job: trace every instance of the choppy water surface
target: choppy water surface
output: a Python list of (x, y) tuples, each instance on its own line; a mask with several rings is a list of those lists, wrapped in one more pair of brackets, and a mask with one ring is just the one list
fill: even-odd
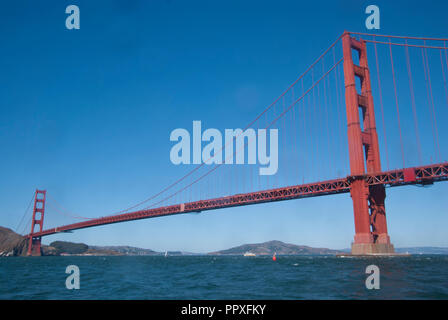
[[(448, 299), (448, 255), (417, 255), (409, 257), (357, 258), (342, 258), (330, 256), (278, 256), (276, 262), (269, 257), (215, 256), (150, 256), (94, 257), (84, 256), (62, 257), (14, 257), (0, 258), (0, 299)], [(381, 274), (379, 290), (366, 290), (365, 281), (368, 276), (365, 272), (366, 267), (372, 264), (378, 265)], [(67, 265), (77, 265), (80, 270), (80, 290), (68, 290), (64, 284), (68, 276), (65, 272)]]

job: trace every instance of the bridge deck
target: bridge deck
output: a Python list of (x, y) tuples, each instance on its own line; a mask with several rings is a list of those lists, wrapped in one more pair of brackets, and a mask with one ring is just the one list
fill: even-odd
[(127, 221), (157, 217), (169, 215), (197, 212), (222, 208), (255, 204), (267, 202), (279, 201), (334, 194), (349, 192), (351, 181), (362, 178), (370, 185), (382, 184), (391, 187), (413, 184), (429, 184), (440, 181), (448, 180), (448, 162), (426, 166), (394, 170), (370, 174), (358, 177), (351, 176), (344, 178), (313, 183), (260, 191), (186, 203), (137, 211), (118, 215), (103, 217), (82, 222), (49, 229), (36, 233), (27, 235), (27, 237), (39, 237), (51, 235), (56, 233)]

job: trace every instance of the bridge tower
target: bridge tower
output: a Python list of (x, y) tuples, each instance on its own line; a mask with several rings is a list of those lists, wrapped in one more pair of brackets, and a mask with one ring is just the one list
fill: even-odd
[(27, 254), (29, 256), (41, 256), (41, 237), (34, 237), (33, 235), (35, 231), (35, 226), (39, 224), (39, 231), (37, 232), (42, 232), (43, 228), (44, 217), (46, 196), (46, 190), (37, 190), (37, 188), (35, 192), (33, 214), (32, 218), (31, 231), (29, 237), (28, 249)]
[[(356, 40), (346, 31), (342, 38), (344, 65), (345, 96), (348, 131), (348, 138), (350, 169), (352, 178), (350, 194), (352, 198), (354, 211), (355, 234), (351, 249), (353, 255), (359, 255), (377, 253), (394, 253), (394, 249), (387, 231), (385, 207), (385, 200), (386, 194), (384, 185), (368, 186), (364, 178), (365, 173), (380, 172), (381, 168), (378, 139), (377, 135), (373, 101), (367, 57), (366, 42), (362, 40)], [(358, 54), (359, 60), (359, 66), (353, 62), (353, 53)], [(356, 79), (359, 79), (361, 93), (357, 91)]]

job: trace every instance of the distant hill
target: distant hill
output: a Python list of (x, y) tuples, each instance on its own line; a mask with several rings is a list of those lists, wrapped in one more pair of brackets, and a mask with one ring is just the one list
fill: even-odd
[(0, 256), (22, 256), (26, 255), (27, 247), (27, 243), (26, 238), (16, 233), (12, 230), (8, 228), (0, 227)]
[[(105, 247), (93, 246), (89, 247), (87, 244), (81, 243), (76, 243), (64, 241), (54, 241), (49, 246), (42, 244), (41, 251), (43, 256), (75, 255), (121, 255), (162, 254), (151, 250), (125, 246), (113, 246)], [(6, 228), (0, 226), (0, 256), (26, 256), (28, 244), (28, 242), (26, 238), (10, 229)]]
[(89, 248), (89, 246), (83, 243), (77, 243), (62, 241), (56, 241), (51, 243), (50, 242), (50, 247), (52, 247), (56, 249), (58, 254), (64, 253), (69, 254), (81, 254), (86, 252)]
[(213, 255), (242, 255), (247, 252), (253, 253), (257, 255), (272, 255), (275, 253), (278, 255), (335, 255), (341, 253), (341, 251), (324, 248), (315, 248), (307, 246), (303, 246), (285, 243), (275, 240), (262, 243), (252, 244), (246, 244), (228, 249), (209, 253)]
[[(334, 255), (346, 252), (350, 252), (350, 249), (335, 250), (324, 248), (316, 248), (285, 243), (275, 240), (262, 243), (252, 244), (246, 244), (225, 250), (207, 253), (213, 255), (242, 255), (248, 251), (257, 255), (272, 255), (276, 253), (279, 255)], [(164, 255), (166, 252), (157, 252), (152, 250), (128, 246), (89, 246), (83, 243), (76, 243), (61, 241), (55, 241), (48, 246), (42, 244), (42, 255), (99, 255)], [(26, 256), (28, 242), (27, 244), (26, 238), (8, 228), (0, 227), (0, 256)], [(448, 255), (448, 247), (408, 247), (406, 248), (396, 248), (396, 253), (423, 254), (444, 254)], [(201, 254), (179, 251), (168, 251), (166, 255), (201, 255)]]
[(139, 247), (123, 246), (90, 246), (89, 248), (93, 250), (106, 251), (115, 252), (124, 255), (160, 255), (161, 253), (148, 249), (138, 248)]
[[(26, 256), (27, 254), (28, 243), (27, 239), (23, 236), (19, 234), (8, 228), (0, 227), (0, 256)], [(41, 245), (41, 251), (43, 255), (57, 255), (56, 249), (45, 245)]]
[[(95, 250), (99, 250), (103, 251), (105, 250), (119, 253), (125, 255), (129, 255), (133, 256), (138, 255), (164, 255), (166, 252), (160, 252), (154, 251), (150, 249), (145, 249), (136, 247), (128, 246), (89, 246), (90, 249)], [(180, 251), (167, 251), (167, 255), (171, 256), (190, 255), (202, 255), (195, 253)]]

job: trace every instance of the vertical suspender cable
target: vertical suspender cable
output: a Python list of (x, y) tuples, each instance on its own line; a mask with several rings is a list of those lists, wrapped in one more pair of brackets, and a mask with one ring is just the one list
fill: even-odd
[(380, 103), (380, 107), (381, 113), (383, 134), (385, 146), (387, 167), (389, 171), (390, 169), (387, 139), (385, 124), (384, 110), (383, 99), (381, 81), (379, 66), (377, 48), (376, 43), (374, 43), (375, 55), (376, 60), (377, 80), (379, 93)]
[[(329, 126), (327, 106), (327, 97), (326, 82), (329, 78), (325, 77), (323, 81), (323, 92), (324, 98), (323, 107), (325, 115), (325, 123), (327, 135), (327, 144), (328, 152), (327, 159), (331, 159), (332, 157), (330, 146), (330, 137)], [(324, 167), (328, 167), (329, 168), (335, 164), (333, 163), (324, 163)], [(322, 73), (324, 74), (325, 72), (324, 59), (322, 59)]]
[(393, 80), (394, 89), (396, 106), (397, 115), (400, 138), (401, 149), (402, 159), (403, 168), (405, 168), (404, 151), (403, 141), (402, 137), (401, 126), (399, 109), (397, 91), (396, 83), (394, 66), (393, 62), (392, 49), (391, 40), (389, 37), (389, 44), (391, 64)]
[[(432, 115), (431, 101), (430, 94), (429, 80), (426, 62), (424, 49), (422, 46), (421, 50), (422, 56), (422, 60), (425, 78), (426, 87), (427, 95), (427, 104), (429, 111), (430, 114)], [(433, 136), (433, 140), (434, 146), (435, 155), (437, 158), (437, 150), (436, 133), (434, 123), (434, 118), (435, 117), (431, 116), (431, 124)]]
[[(340, 105), (339, 90), (339, 85), (338, 78), (339, 76), (338, 71), (339, 66), (338, 66), (335, 71), (335, 87), (336, 105), (337, 123), (336, 127), (338, 132), (337, 133), (338, 140), (337, 143), (337, 150), (338, 154), (342, 156), (342, 148), (341, 141), (343, 134), (342, 136), (341, 125)], [(335, 65), (336, 61), (335, 52), (335, 48), (333, 48), (333, 62)], [(339, 161), (343, 161), (342, 157), (341, 159), (340, 157)]]
[(442, 56), (442, 51), (441, 48), (439, 52), (440, 54), (440, 58), (442, 73), (443, 76), (444, 90), (446, 101), (446, 105), (448, 108), (448, 96), (447, 83), (445, 71), (444, 69), (445, 69)]
[(416, 136), (418, 150), (419, 162), (420, 166), (423, 163), (422, 158), (421, 146), (419, 133), (418, 124), (418, 120), (416, 110), (415, 97), (413, 83), (412, 76), (412, 72), (411, 68), (409, 50), (407, 44), (407, 40), (405, 40), (406, 46), (405, 45), (406, 60), (408, 75), (411, 98), (412, 108), (414, 121), (414, 125)]
[[(424, 49), (425, 53), (425, 61), (427, 70), (429, 86), (430, 90), (431, 104), (433, 120), (434, 121), (435, 133), (436, 146), (437, 146), (436, 150), (437, 154), (437, 160), (440, 160), (440, 149), (438, 135), (438, 129), (436, 115), (435, 110), (435, 106), (433, 97), (432, 84), (429, 63), (427, 53), (427, 48)], [(426, 45), (426, 41), (424, 41), (425, 46)]]

